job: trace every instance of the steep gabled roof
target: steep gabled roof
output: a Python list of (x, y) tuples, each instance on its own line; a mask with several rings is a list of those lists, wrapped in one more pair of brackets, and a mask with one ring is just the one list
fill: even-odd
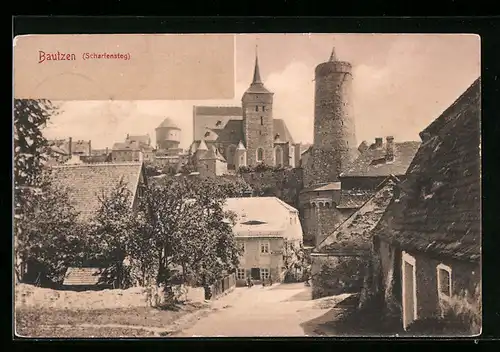
[(399, 181), (395, 176), (389, 176), (378, 188), (371, 198), (366, 201), (360, 208), (341, 224), (315, 248), (314, 252), (319, 253), (341, 252), (350, 251), (365, 251), (370, 249), (371, 241), (372, 231), (381, 219), (393, 197), (394, 191), (394, 187)]
[(388, 218), (386, 227), (391, 231), (381, 231), (380, 236), (389, 238), (408, 250), (415, 250), (477, 262), (480, 258), (481, 224), (480, 113), (480, 81), (478, 80), (454, 102), (452, 109), (448, 109), (425, 130), (425, 139), (408, 171), (406, 180), (401, 185), (401, 202), (395, 205), (392, 218)]
[(361, 154), (353, 163), (349, 165), (345, 171), (340, 174), (340, 177), (385, 177), (391, 175), (401, 176), (405, 174), (421, 143), (417, 141), (407, 141), (405, 142), (394, 142), (394, 161), (388, 162), (382, 161), (384, 160), (386, 153), (385, 143), (381, 148), (375, 148), (373, 145)]
[(275, 136), (278, 135), (281, 142), (289, 142), (290, 144), (294, 144), (293, 138), (286, 125), (285, 121), (281, 119), (274, 119), (273, 124), (273, 132)]
[(103, 192), (107, 194), (113, 190), (121, 179), (126, 183), (129, 190), (134, 198), (143, 170), (142, 163), (109, 163), (69, 165), (53, 166), (52, 169), (55, 185), (67, 189), (71, 203), (80, 214), (80, 220), (89, 220), (99, 208), (100, 204), (98, 198)]

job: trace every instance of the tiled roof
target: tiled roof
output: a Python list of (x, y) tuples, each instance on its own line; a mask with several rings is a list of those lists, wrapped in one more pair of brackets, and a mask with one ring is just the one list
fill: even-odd
[(386, 162), (384, 160), (386, 153), (385, 143), (381, 148), (376, 148), (373, 144), (352, 163), (348, 166), (346, 170), (340, 174), (340, 177), (380, 177), (392, 175), (400, 176), (405, 174), (420, 145), (420, 142), (414, 141), (409, 141), (405, 142), (394, 142), (394, 161)]
[(167, 128), (180, 129), (171, 118), (168, 117), (163, 120), (163, 122), (156, 128)]
[(98, 198), (102, 193), (109, 193), (118, 183), (122, 179), (127, 184), (132, 195), (135, 195), (142, 171), (142, 163), (134, 163), (110, 163), (69, 165), (53, 166), (52, 168), (54, 179), (54, 183), (58, 186), (67, 189), (71, 203), (80, 214), (80, 219), (84, 221), (89, 220), (99, 208), (100, 204)]
[(130, 135), (127, 137), (127, 141), (134, 141), (143, 144), (149, 144), (151, 140), (149, 135), (147, 134), (145, 135)]
[(222, 116), (242, 116), (242, 107), (238, 106), (194, 106), (194, 111), (195, 115)]
[(237, 222), (234, 228), (235, 237), (282, 237), (286, 236), (289, 238), (302, 239), (302, 229), (300, 221), (292, 222), (290, 220), (291, 213), (298, 214), (297, 210), (284, 202), (275, 197), (243, 197), (239, 198), (228, 198), (226, 201), (225, 210), (234, 212), (237, 216)]
[(274, 119), (273, 124), (273, 132), (274, 136), (279, 135), (279, 139), (284, 142), (289, 142), (290, 144), (294, 144), (294, 142), (292, 137), (288, 129), (284, 120), (280, 119)]
[(103, 277), (105, 273), (106, 269), (102, 268), (83, 268), (69, 267), (66, 272), (63, 283), (64, 286), (91, 286), (98, 285)]
[(373, 196), (374, 191), (362, 190), (341, 190), (340, 201), (336, 208), (353, 209), (358, 208), (362, 206), (365, 202)]
[(134, 151), (138, 150), (137, 151), (141, 149), (138, 142), (118, 142), (113, 144), (112, 150), (117, 151), (130, 150)]
[(388, 218), (385, 227), (391, 231), (381, 231), (380, 235), (388, 237), (408, 250), (416, 250), (475, 261), (480, 260), (481, 222), (481, 210), (480, 131), (480, 81), (478, 80), (447, 110), (425, 130), (425, 139), (408, 171), (406, 180), (401, 185), (401, 201), (394, 206), (393, 216)]
[[(83, 154), (87, 155), (89, 154), (90, 146), (91, 148), (89, 141), (79, 140), (72, 140), (72, 144), (71, 142), (72, 147), (71, 149), (73, 154)], [(54, 140), (48, 141), (49, 145), (57, 147), (58, 151), (62, 151), (66, 154), (69, 154), (69, 140), (62, 139), (60, 140)]]
[(371, 233), (382, 217), (393, 197), (393, 190), (398, 181), (396, 178), (390, 176), (382, 184), (372, 197), (365, 202), (361, 207), (339, 226), (317, 246), (314, 252), (349, 251), (366, 250), (370, 248), (371, 244)]

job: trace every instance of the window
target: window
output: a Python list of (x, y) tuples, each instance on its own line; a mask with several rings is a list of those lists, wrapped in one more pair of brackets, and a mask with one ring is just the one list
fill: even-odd
[(255, 106), (255, 111), (258, 112), (258, 106)]
[(237, 279), (240, 280), (244, 280), (246, 277), (246, 273), (245, 269), (238, 268), (237, 271)]
[(262, 111), (266, 112), (264, 111), (266, 111), (266, 106), (262, 106)]
[(267, 242), (261, 242), (260, 245), (260, 253), (263, 254), (268, 254), (269, 252), (269, 243)]
[(451, 268), (443, 264), (439, 264), (437, 267), (437, 276), (438, 294), (441, 299), (449, 299), (452, 294), (452, 287)]
[(260, 271), (260, 276), (261, 280), (264, 280), (269, 279), (270, 275), (269, 270), (268, 268), (261, 268)]
[(264, 152), (263, 148), (258, 148), (257, 151), (257, 160), (258, 162), (262, 162), (264, 157)]
[(263, 117), (261, 115), (260, 120), (260, 124), (263, 125), (264, 125), (263, 121)]

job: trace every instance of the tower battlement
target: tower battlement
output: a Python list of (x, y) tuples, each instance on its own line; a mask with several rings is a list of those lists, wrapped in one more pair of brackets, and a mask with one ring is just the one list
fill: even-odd
[(327, 76), (334, 73), (352, 73), (352, 67), (351, 63), (342, 61), (328, 61), (330, 62), (325, 62), (318, 65), (315, 70), (315, 74), (317, 77), (320, 76)]

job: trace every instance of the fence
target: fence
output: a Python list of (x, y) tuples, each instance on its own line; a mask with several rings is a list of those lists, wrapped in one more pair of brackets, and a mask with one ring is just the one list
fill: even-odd
[(231, 274), (219, 280), (214, 284), (211, 287), (211, 299), (215, 299), (219, 298), (222, 294), (226, 293), (233, 289), (236, 285), (236, 279), (235, 274)]

